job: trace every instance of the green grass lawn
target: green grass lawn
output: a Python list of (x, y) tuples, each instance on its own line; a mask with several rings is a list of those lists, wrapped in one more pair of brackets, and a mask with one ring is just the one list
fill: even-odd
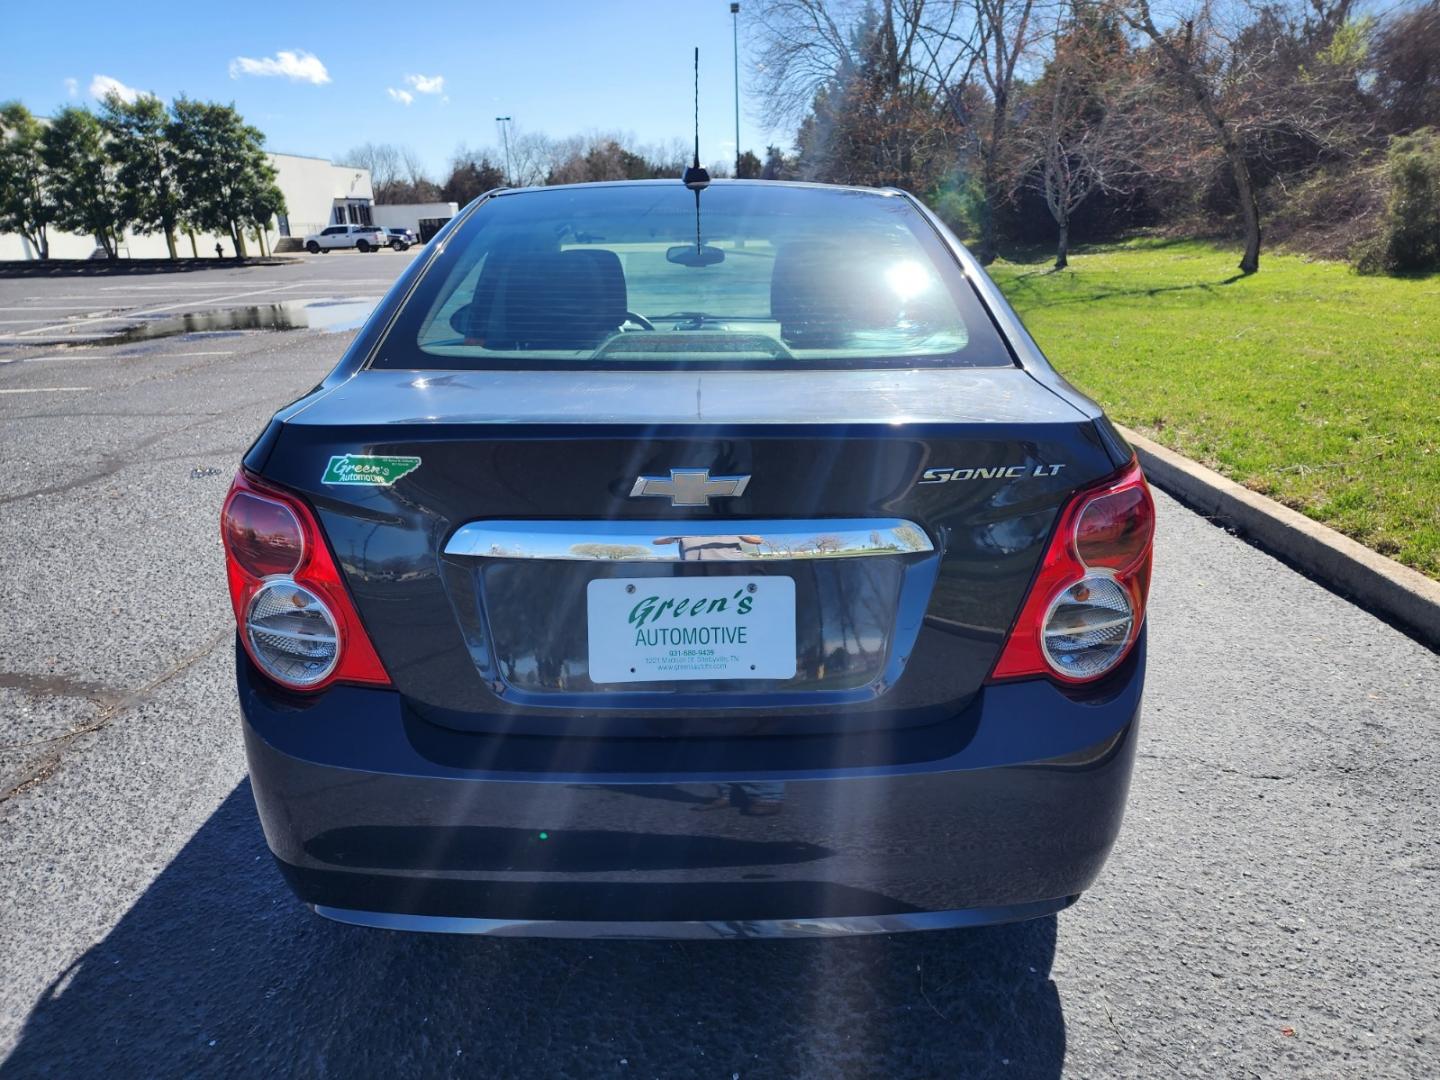
[(1059, 371), (1103, 405), (1111, 417), (1432, 577), (1440, 578), (1440, 274), (1417, 280), (1358, 276), (1342, 264), (1264, 253), (1259, 274), (1237, 279), (1238, 253), (1197, 242), (1138, 241), (1082, 251), (1066, 271), (1050, 272), (1048, 256), (1033, 262), (998, 262), (989, 269)]

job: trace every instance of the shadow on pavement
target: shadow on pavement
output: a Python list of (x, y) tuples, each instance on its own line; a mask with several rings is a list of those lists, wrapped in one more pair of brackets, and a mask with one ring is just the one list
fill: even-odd
[(0, 1077), (102, 1077), (219, 1075), (653, 1077), (954, 1076), (1056, 1077), (1064, 1061), (1065, 1031), (1059, 995), (1049, 976), (1056, 940), (1055, 917), (1002, 927), (864, 939), (786, 942), (550, 942), (399, 934), (341, 926), (315, 917), (290, 896), (269, 858), (246, 781), (233, 792), (106, 937), (52, 983), (34, 1006)]

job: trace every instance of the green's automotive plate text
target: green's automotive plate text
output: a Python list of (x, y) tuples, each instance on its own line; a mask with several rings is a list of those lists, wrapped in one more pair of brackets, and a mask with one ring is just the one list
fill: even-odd
[(422, 459), (418, 457), (344, 454), (331, 457), (322, 478), (322, 484), (333, 485), (389, 486), (419, 467)]
[(724, 577), (636, 578), (599, 578), (587, 583), (588, 660), (590, 678), (598, 684), (704, 680), (783, 680), (793, 678), (796, 670), (795, 585), (791, 577), (779, 575)]

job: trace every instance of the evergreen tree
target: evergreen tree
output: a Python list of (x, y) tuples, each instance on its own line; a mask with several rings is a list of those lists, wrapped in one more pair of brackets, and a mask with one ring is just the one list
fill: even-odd
[(49, 259), (48, 226), (53, 220), (53, 205), (48, 188), (48, 179), (41, 151), (43, 127), (27, 108), (17, 101), (0, 106), (0, 232), (14, 232), (24, 236), (38, 252), (41, 259)]
[(176, 169), (175, 151), (168, 137), (169, 117), (163, 102), (151, 95), (142, 95), (128, 103), (112, 92), (104, 99), (100, 123), (108, 141), (108, 151), (117, 168), (121, 218), (142, 234), (161, 232), (165, 237), (170, 259), (177, 258), (175, 234), (182, 217), (184, 203)]
[(792, 162), (788, 160), (780, 147), (774, 144), (767, 146), (765, 161), (760, 175), (762, 179), (771, 180), (785, 180), (791, 178), (793, 171)]
[(246, 123), (233, 106), (181, 98), (174, 101), (168, 133), (175, 152), (177, 175), (185, 195), (187, 221), (205, 231), (229, 233), (238, 257), (247, 254), (244, 235), (246, 227), (268, 227), (271, 216), (285, 210), (284, 200), (275, 183), (275, 172), (263, 150), (264, 134)]
[(491, 190), (506, 186), (503, 170), (484, 155), (464, 160), (458, 160), (454, 163), (450, 175), (441, 188), (441, 200), (452, 201), (464, 206), (478, 196)]
[(40, 151), (47, 173), (58, 181), (53, 184), (54, 224), (66, 231), (93, 235), (110, 259), (116, 258), (118, 238), (125, 228), (122, 192), (118, 180), (118, 170), (108, 153), (100, 121), (86, 109), (70, 106), (59, 112), (42, 134)]

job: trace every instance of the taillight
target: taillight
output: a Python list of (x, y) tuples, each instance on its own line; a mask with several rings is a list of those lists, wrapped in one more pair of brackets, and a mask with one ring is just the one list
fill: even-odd
[(226, 553), (228, 582), (240, 639), (252, 661), (269, 677), (292, 690), (317, 690), (338, 681), (390, 686), (390, 681), (363, 627), (312, 511), (302, 500), (239, 473), (222, 509), (221, 530)]
[(222, 517), (225, 544), (237, 562), (255, 577), (293, 573), (299, 566), (304, 554), (304, 538), (300, 523), (295, 514), (286, 503), (245, 490), (236, 490), (229, 500)]
[(1120, 474), (1075, 495), (1062, 510), (1053, 535), (1018, 618), (992, 672), (991, 680), (1045, 676), (1067, 683), (1087, 683), (1114, 669), (1130, 651), (1143, 623), (1151, 571), (1155, 507), (1139, 465), (1133, 460)]

